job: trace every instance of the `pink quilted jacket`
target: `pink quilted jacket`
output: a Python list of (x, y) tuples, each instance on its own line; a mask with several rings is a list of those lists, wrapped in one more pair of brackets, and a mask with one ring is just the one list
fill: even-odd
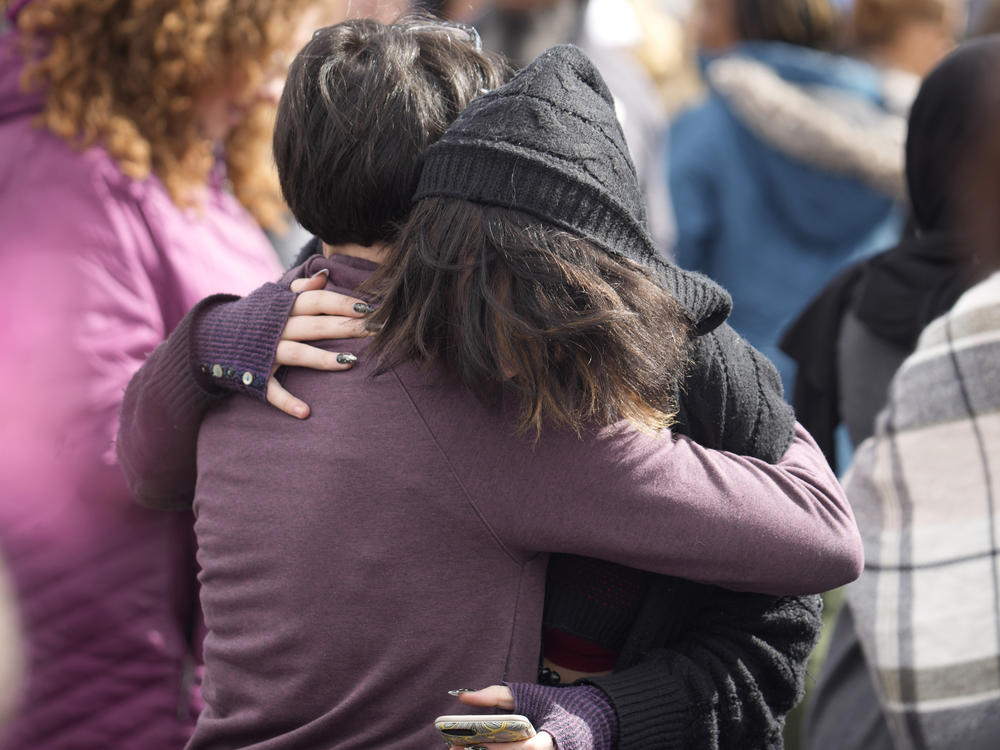
[(0, 370), (6, 377), (0, 402), (0, 552), (14, 581), (27, 648), (28, 677), (18, 714), (0, 745), (3, 750), (177, 750), (185, 744), (199, 709), (198, 692), (200, 625), (190, 515), (150, 512), (135, 505), (117, 468), (112, 446), (123, 389), (146, 355), (168, 334), (196, 301), (217, 291), (243, 294), (281, 272), (265, 236), (229, 194), (212, 187), (201, 211), (178, 209), (155, 178), (140, 182), (125, 178), (103, 150), (95, 148), (80, 153), (30, 123), (40, 101), (19, 91), (19, 65), (12, 33), (0, 34), (0, 321)]

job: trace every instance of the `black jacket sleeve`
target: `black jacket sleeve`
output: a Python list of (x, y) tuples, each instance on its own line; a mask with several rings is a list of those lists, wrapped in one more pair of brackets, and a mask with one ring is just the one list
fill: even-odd
[[(731, 591), (666, 577), (657, 577), (630, 637), (615, 674), (589, 681), (603, 690), (614, 706), (619, 720), (619, 750), (637, 750), (651, 747), (682, 750), (780, 748), (785, 715), (803, 696), (805, 666), (822, 628), (820, 597), (781, 598)], [(705, 445), (775, 462), (788, 447), (794, 430), (794, 410), (784, 401), (779, 377), (773, 365), (726, 325), (694, 340), (689, 377), (681, 395), (677, 429)]]
[(650, 748), (697, 750), (724, 748), (744, 750), (783, 748), (784, 716), (802, 699), (807, 660), (818, 640), (821, 627), (822, 600), (819, 596), (776, 598), (691, 584), (693, 591), (683, 601), (692, 608), (683, 627), (666, 646), (649, 649), (634, 666), (591, 681), (608, 695), (619, 719), (619, 750)]
[(709, 333), (695, 339), (690, 354), (690, 368), (680, 395), (678, 421), (675, 431), (685, 434), (704, 446), (750, 456), (774, 463), (784, 454), (792, 440), (795, 424), (795, 415), (791, 406), (784, 398), (780, 377), (774, 365), (733, 330), (727, 323)]

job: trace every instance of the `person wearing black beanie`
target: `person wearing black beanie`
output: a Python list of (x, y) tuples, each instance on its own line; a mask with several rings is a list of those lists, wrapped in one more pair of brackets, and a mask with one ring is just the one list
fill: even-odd
[(590, 59), (574, 45), (562, 45), (548, 50), (505, 85), (474, 100), (428, 152), (414, 201), (433, 196), (450, 197), (517, 210), (591, 241), (609, 253), (655, 270), (665, 287), (677, 298), (700, 334), (714, 329), (726, 319), (732, 306), (727, 292), (707, 278), (667, 263), (658, 254), (648, 231), (645, 205), (609, 89)]
[[(474, 100), (428, 152), (414, 201), (445, 198), (509, 210), (591, 242), (609, 255), (646, 268), (677, 301), (693, 331), (692, 366), (682, 389), (678, 430), (703, 443), (774, 461), (783, 453), (794, 421), (773, 366), (724, 324), (732, 303), (724, 290), (706, 277), (680, 269), (657, 255), (647, 230), (644, 205), (610, 92), (584, 52), (566, 44), (547, 51), (505, 85)], [(806, 661), (820, 630), (820, 602), (814, 597), (777, 599), (733, 592), (570, 555), (554, 555), (550, 562), (545, 615), (546, 666), (540, 671), (540, 682), (559, 682), (560, 671), (584, 678), (576, 689), (511, 683), (515, 708), (560, 728), (560, 746), (589, 747), (571, 728), (574, 722), (594, 725), (581, 734), (597, 739), (604, 724), (588, 686), (600, 688), (615, 713), (616, 748), (665, 747), (781, 747), (784, 714), (801, 699)], [(467, 703), (493, 706), (498, 694), (495, 687), (461, 697)], [(608, 673), (592, 678), (579, 674), (586, 663)], [(383, 305), (376, 322), (392, 317), (391, 307)]]

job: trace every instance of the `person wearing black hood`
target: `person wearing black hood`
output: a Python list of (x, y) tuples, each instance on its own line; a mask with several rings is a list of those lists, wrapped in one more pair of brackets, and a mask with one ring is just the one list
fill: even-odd
[[(836, 469), (835, 431), (842, 422), (856, 447), (876, 433), (876, 417), (888, 400), (890, 383), (930, 323), (949, 312), (962, 295), (988, 275), (992, 267), (975, 258), (971, 232), (966, 228), (972, 194), (964, 176), (995, 114), (985, 97), (1000, 60), (1000, 36), (961, 46), (926, 78), (911, 110), (906, 148), (906, 175), (912, 213), (906, 237), (894, 248), (845, 270), (814, 300), (781, 341), (782, 349), (797, 360), (800, 370), (793, 401), (798, 416), (815, 437)], [(874, 750), (896, 747), (858, 634), (857, 613), (846, 603), (839, 613), (828, 652), (806, 718), (806, 746), (813, 750)]]
[(948, 66), (940, 66), (925, 80), (910, 112), (906, 148), (906, 178), (911, 214), (905, 235), (898, 245), (846, 269), (831, 281), (787, 330), (779, 345), (799, 366), (792, 402), (799, 417), (837, 469), (835, 430), (843, 422), (854, 446), (873, 434), (875, 416), (885, 402), (888, 384), (901, 363), (912, 352), (925, 325), (949, 310), (962, 293), (981, 279), (982, 272), (968, 260), (956, 202), (958, 174), (973, 144), (969, 136), (979, 125), (982, 93), (980, 85), (995, 71), (982, 56), (970, 55), (949, 59)]

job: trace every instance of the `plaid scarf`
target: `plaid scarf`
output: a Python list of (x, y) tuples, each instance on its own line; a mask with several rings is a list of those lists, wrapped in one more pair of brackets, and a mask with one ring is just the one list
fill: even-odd
[(1000, 583), (998, 577), (1000, 478), (1000, 274), (996, 274), (965, 293), (948, 314), (927, 326), (913, 355), (901, 367), (892, 384), (886, 409), (879, 416), (875, 436), (863, 444), (844, 483), (865, 542), (866, 566), (862, 577), (847, 590), (867, 662), (874, 673), (890, 728), (899, 748), (1000, 748)]

